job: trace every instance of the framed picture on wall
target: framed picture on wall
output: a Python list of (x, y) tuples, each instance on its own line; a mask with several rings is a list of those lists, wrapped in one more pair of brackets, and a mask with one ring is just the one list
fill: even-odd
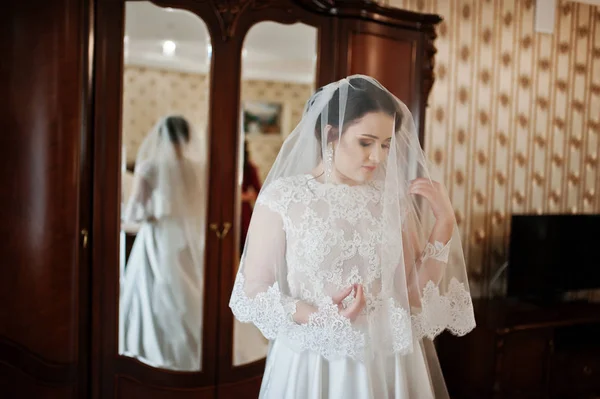
[(244, 132), (247, 134), (278, 135), (282, 134), (282, 120), (283, 104), (270, 102), (258, 101), (244, 101), (243, 106), (243, 122)]

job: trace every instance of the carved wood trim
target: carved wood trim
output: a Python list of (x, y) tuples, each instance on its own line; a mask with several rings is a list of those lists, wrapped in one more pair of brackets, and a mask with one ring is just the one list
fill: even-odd
[(432, 25), (425, 35), (424, 44), (424, 56), (422, 69), (423, 77), (423, 94), (422, 92), (425, 107), (427, 107), (429, 102), (429, 96), (432, 89), (435, 78), (435, 74), (434, 70), (435, 66), (435, 55), (437, 52), (435, 45), (435, 40), (437, 36)]
[(305, 8), (315, 12), (328, 14), (343, 17), (355, 17), (393, 25), (397, 27), (402, 27), (420, 31), (428, 29), (429, 26), (437, 24), (441, 21), (441, 17), (435, 14), (426, 14), (409, 11), (398, 8), (379, 5), (380, 4), (367, 0), (290, 0)]
[(290, 4), (284, 1), (272, 0), (205, 0), (209, 1), (217, 17), (221, 30), (222, 40), (227, 41), (235, 36), (239, 20), (241, 15), (248, 10), (255, 11), (280, 8), (291, 14), (293, 9)]
[[(431, 43), (435, 38), (435, 32), (431, 31), (431, 27), (441, 22), (441, 18), (434, 14), (423, 14), (390, 7), (385, 7), (370, 1), (364, 0), (290, 0), (304, 9), (317, 13), (340, 17), (352, 17), (379, 22), (418, 31), (425, 31), (432, 34)], [(223, 41), (230, 40), (235, 35), (240, 18), (247, 10), (256, 11), (278, 8), (282, 9), (291, 14), (293, 10), (290, 2), (283, 0), (201, 0), (205, 3), (209, 2), (219, 22)]]

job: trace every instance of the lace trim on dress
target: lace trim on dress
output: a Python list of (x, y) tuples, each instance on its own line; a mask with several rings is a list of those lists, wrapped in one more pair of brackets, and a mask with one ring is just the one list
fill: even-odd
[(270, 286), (267, 291), (258, 293), (254, 298), (249, 298), (244, 291), (244, 286), (245, 278), (241, 273), (237, 275), (229, 305), (238, 320), (246, 323), (250, 322), (254, 324), (268, 340), (274, 340), (282, 329), (294, 323), (292, 316), (296, 311), (296, 306), (297, 300), (283, 300), (277, 282)]
[(471, 297), (465, 286), (453, 277), (445, 294), (441, 296), (439, 288), (431, 281), (426, 283), (421, 300), (422, 308), (419, 314), (412, 315), (412, 321), (414, 334), (416, 339), (421, 339), (425, 337), (432, 339), (446, 329), (458, 336), (463, 336), (472, 330), (476, 325), (474, 317), (473, 307)]
[[(249, 298), (244, 291), (244, 276), (239, 273), (235, 283), (230, 303), (230, 307), (238, 320), (242, 322), (251, 322), (261, 331), (266, 338), (272, 340), (281, 335), (285, 336), (294, 349), (299, 351), (310, 350), (315, 352), (330, 360), (342, 357), (349, 357), (362, 361), (370, 344), (368, 335), (353, 326), (350, 320), (340, 314), (337, 306), (330, 297), (323, 297), (318, 306), (318, 311), (309, 316), (308, 324), (296, 324), (291, 316), (295, 313), (297, 301), (281, 294), (278, 283), (273, 284), (267, 291), (259, 293), (253, 298)], [(391, 324), (392, 336), (385, 338), (390, 340), (394, 353), (406, 354), (412, 350), (412, 337), (410, 319), (407, 310), (396, 306), (391, 297), (386, 307), (383, 306), (369, 314), (368, 318), (386, 318)]]

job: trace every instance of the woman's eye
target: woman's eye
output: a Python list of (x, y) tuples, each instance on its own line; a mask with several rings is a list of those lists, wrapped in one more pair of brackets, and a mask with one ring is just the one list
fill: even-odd
[(386, 149), (390, 149), (391, 145), (388, 143), (384, 144), (382, 144), (382, 148)]
[(359, 141), (359, 144), (363, 147), (369, 147), (371, 144), (371, 142), (365, 141), (361, 141), (363, 140)]

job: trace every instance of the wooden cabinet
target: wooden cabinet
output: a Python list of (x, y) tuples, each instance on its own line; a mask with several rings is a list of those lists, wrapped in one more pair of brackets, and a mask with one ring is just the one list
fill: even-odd
[(55, 2), (3, 2), (0, 14), (2, 61), (0, 68), (0, 118), (2, 129), (0, 138), (0, 253), (2, 258), (0, 269), (0, 398), (59, 398), (84, 397), (88, 386), (88, 366), (90, 362), (90, 271), (89, 252), (82, 245), (89, 228), (91, 209), (88, 202), (91, 184), (89, 147), (90, 79), (88, 75), (89, 60), (84, 55), (90, 29), (90, 3), (83, 1), (59, 0)]
[(8, 52), (0, 72), (0, 80), (5, 91), (0, 112), (4, 123), (0, 149), (1, 218), (3, 266), (0, 270), (0, 397), (185, 398), (256, 397), (265, 361), (235, 367), (232, 363), (233, 320), (228, 305), (237, 261), (235, 236), (214, 234), (228, 222), (237, 227), (235, 194), (238, 178), (239, 119), (242, 45), (249, 28), (264, 20), (289, 24), (301, 22), (318, 29), (316, 86), (322, 85), (351, 74), (364, 73), (374, 76), (410, 106), (423, 136), (426, 101), (433, 82), (434, 30), (440, 17), (381, 7), (369, 1), (257, 0), (156, 0), (156, 6), (186, 9), (202, 19), (210, 32), (212, 47), (208, 126), (210, 161), (208, 222), (217, 228), (207, 228), (202, 371), (186, 373), (157, 369), (118, 355), (121, 131), (125, 5), (124, 0), (70, 1), (50, 2), (8, 0), (8, 11), (0, 14), (1, 25), (10, 29), (0, 40)]
[(423, 22), (421, 29), (415, 31), (414, 19), (407, 17), (393, 27), (382, 23), (360, 19), (345, 19), (340, 22), (339, 40), (339, 51), (341, 55), (339, 62), (339, 77), (358, 73), (370, 75), (379, 81), (408, 106), (413, 116), (419, 135), (419, 139), (423, 144), (425, 116), (428, 95), (433, 84), (433, 72), (435, 48), (433, 42), (436, 37), (434, 27), (439, 20), (436, 16), (420, 15)]
[(502, 300), (475, 300), (477, 328), (465, 337), (457, 338), (446, 333), (439, 337), (437, 344), (439, 357), (449, 390), (453, 398), (495, 398), (592, 398), (600, 396), (600, 304), (562, 304), (539, 306)]

